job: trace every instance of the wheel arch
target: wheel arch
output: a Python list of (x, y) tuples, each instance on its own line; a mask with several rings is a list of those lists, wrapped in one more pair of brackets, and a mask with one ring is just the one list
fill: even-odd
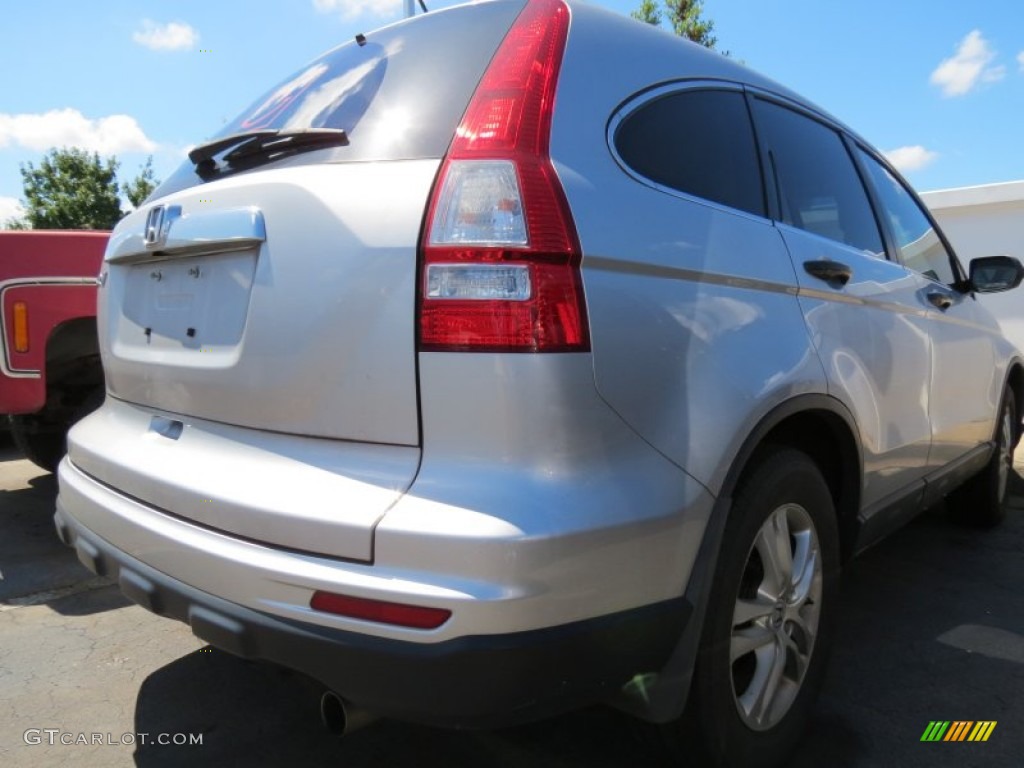
[(851, 413), (839, 400), (826, 395), (802, 395), (787, 401), (774, 409), (761, 420), (744, 442), (734, 458), (718, 496), (732, 498), (738, 485), (759, 454), (775, 446), (792, 448), (806, 453), (821, 471), (830, 489), (838, 518), (841, 552), (844, 562), (852, 555), (861, 500), (863, 461), (858, 429)]
[(48, 334), (43, 375), (45, 386), (45, 399), (41, 408), (31, 413), (9, 416), (9, 426), (15, 443), (25, 456), (43, 469), (54, 471), (65, 446), (65, 435), (69, 426), (98, 405), (103, 391), (104, 378), (99, 350), (95, 317), (75, 317), (56, 325)]
[(61, 389), (69, 382), (72, 390), (86, 392), (103, 383), (96, 318), (91, 316), (70, 318), (53, 327), (47, 339), (45, 369), (48, 401), (51, 392)]
[(80, 357), (98, 355), (99, 349), (97, 325), (95, 317), (76, 317), (65, 320), (52, 328), (47, 338), (46, 349), (46, 360), (47, 366)]
[(858, 429), (850, 411), (838, 399), (822, 394), (797, 395), (778, 405), (761, 418), (733, 457), (718, 494), (684, 596), (693, 609), (691, 620), (667, 663), (652, 686), (644, 690), (643, 702), (622, 694), (609, 703), (650, 722), (665, 723), (682, 715), (687, 703), (692, 675), (700, 643), (709, 592), (734, 494), (745, 474), (762, 454), (773, 447), (790, 447), (806, 453), (821, 470), (832, 495), (838, 519), (841, 558), (845, 561), (853, 554), (862, 486), (863, 462)]
[(1019, 442), (1022, 432), (1022, 416), (1024, 416), (1024, 366), (1019, 359), (1015, 359), (1009, 368), (1004, 389), (1008, 387), (1013, 391), (1015, 401), (1017, 405), (1016, 424), (1016, 432), (1014, 438), (1015, 445)]

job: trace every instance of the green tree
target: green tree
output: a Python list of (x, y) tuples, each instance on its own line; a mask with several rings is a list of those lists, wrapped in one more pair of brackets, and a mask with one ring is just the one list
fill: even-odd
[(123, 194), (134, 208), (138, 208), (152, 192), (160, 182), (155, 179), (152, 167), (152, 155), (147, 158), (145, 165), (141, 167), (136, 177), (129, 182), (122, 184), (121, 189)]
[(662, 13), (655, 0), (642, 0), (640, 7), (631, 13), (631, 17), (639, 21), (650, 24), (654, 26), (660, 26), (662, 21)]
[(10, 218), (0, 228), (11, 230), (25, 230), (29, 229), (28, 223), (26, 222), (24, 218)]
[(76, 148), (54, 148), (45, 155), (37, 168), (31, 162), (21, 165), (26, 212), (23, 220), (31, 229), (111, 229), (122, 216), (116, 174), (119, 163), (113, 156), (102, 161), (97, 153), (90, 153)]
[(718, 39), (713, 35), (714, 21), (702, 18), (703, 8), (703, 0), (663, 0), (664, 11), (652, 0), (642, 0), (640, 7), (631, 14), (633, 18), (659, 27), (666, 17), (675, 34), (714, 50)]

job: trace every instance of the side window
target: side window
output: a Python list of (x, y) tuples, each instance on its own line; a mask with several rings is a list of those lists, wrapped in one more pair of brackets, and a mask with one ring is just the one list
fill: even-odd
[(770, 166), (775, 174), (782, 222), (884, 258), (884, 248), (879, 229), (864, 187), (851, 157), (838, 133), (832, 129), (797, 112), (769, 102), (755, 99), (757, 124), (768, 153)]
[(685, 90), (661, 96), (643, 105), (626, 117), (616, 130), (613, 141), (620, 157), (634, 172), (662, 186), (761, 216), (766, 216), (761, 178), (752, 126), (743, 95), (736, 91), (714, 90)]
[(950, 256), (930, 221), (902, 183), (869, 154), (859, 148), (858, 152), (881, 202), (883, 214), (887, 220), (905, 266), (918, 272), (935, 281), (951, 285), (957, 280)]

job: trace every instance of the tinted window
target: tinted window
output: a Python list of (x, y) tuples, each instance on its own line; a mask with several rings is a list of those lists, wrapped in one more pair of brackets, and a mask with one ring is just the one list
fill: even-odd
[(665, 95), (640, 107), (622, 122), (614, 137), (616, 148), (623, 161), (638, 174), (662, 186), (759, 215), (765, 215), (762, 187), (752, 126), (744, 98), (738, 91), (691, 90)]
[(895, 239), (904, 265), (938, 282), (953, 284), (956, 280), (950, 256), (929, 219), (905, 187), (882, 165), (863, 150), (858, 151), (880, 199), (884, 215)]
[(769, 153), (769, 162), (776, 177), (781, 220), (790, 225), (877, 255), (884, 253), (880, 232), (863, 185), (847, 149), (837, 132), (816, 121), (794, 111), (771, 103), (755, 100), (758, 127)]
[[(521, 8), (519, 3), (482, 3), (470, 8), (420, 15), (413, 21), (394, 25), (366, 34), (363, 46), (351, 39), (291, 74), (261, 96), (211, 138), (260, 129), (340, 128), (347, 132), (350, 145), (293, 156), (277, 162), (284, 166), (328, 162), (442, 158), (485, 68)], [(158, 196), (202, 182), (188, 161), (157, 191)]]

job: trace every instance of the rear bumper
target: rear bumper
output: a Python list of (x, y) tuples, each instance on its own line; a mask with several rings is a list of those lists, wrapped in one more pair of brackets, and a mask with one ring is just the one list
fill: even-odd
[(355, 704), (377, 714), (425, 724), (453, 727), (495, 727), (529, 721), (613, 697), (633, 677), (662, 667), (687, 624), (691, 607), (681, 598), (610, 615), (537, 630), (485, 636), (466, 636), (436, 643), (414, 643), (329, 628), (282, 618), (241, 606), (185, 584), (132, 558), (86, 529), (59, 507), (54, 520), (62, 541), (76, 549), (80, 560), (95, 573), (115, 579), (127, 597), (154, 613), (183, 621), (205, 642), (241, 657), (275, 662), (312, 676)]
[[(325, 441), (268, 433), (151, 411), (113, 399), (70, 431), (68, 456), (59, 467), (58, 527), (90, 567), (116, 577), (127, 594), (156, 612), (187, 621), (199, 636), (238, 655), (269, 660), (311, 674), (363, 708), (413, 721), (464, 726), (516, 722), (612, 697), (630, 680), (660, 672), (680, 637), (689, 612), (682, 600), (714, 501), (706, 489), (648, 445), (596, 396), (588, 356), (424, 355), (420, 373), (433, 384), (423, 389), (424, 441), (421, 460), (404, 493), (388, 468), (406, 468), (408, 447)], [(348, 596), (446, 610), (451, 618), (434, 630), (420, 630), (314, 611), (309, 601), (320, 590)], [(369, 518), (369, 494), (385, 491), (398, 498)], [(485, 401), (469, 392), (484, 370), (495, 384)], [(366, 556), (345, 556), (353, 525), (367, 546)], [(176, 418), (183, 424), (177, 433), (162, 434), (161, 425)], [(325, 522), (314, 534), (306, 523), (311, 517)], [(537, 392), (552, 395), (540, 409)], [(381, 471), (364, 470), (372, 459)]]
[[(398, 491), (410, 448), (336, 442), (262, 433), (188, 418), (178, 439), (165, 438), (148, 427), (161, 418), (109, 397), (104, 407), (77, 424), (69, 434), (69, 455), (60, 465), (58, 506), (66, 517), (119, 551), (174, 579), (254, 611), (339, 630), (429, 645), (469, 636), (504, 635), (586, 620), (672, 600), (683, 593), (712, 503), (706, 491), (640, 440), (603, 407), (593, 409), (586, 422), (602, 431), (579, 442), (583, 447), (540, 465), (461, 455), (440, 448), (423, 457), (415, 483), (403, 494)], [(449, 610), (452, 618), (435, 630), (423, 631), (357, 620), (312, 610), (309, 599), (320, 590), (358, 597)], [(374, 502), (383, 493), (394, 499), (386, 513)], [(345, 555), (358, 543), (359, 558)]]

